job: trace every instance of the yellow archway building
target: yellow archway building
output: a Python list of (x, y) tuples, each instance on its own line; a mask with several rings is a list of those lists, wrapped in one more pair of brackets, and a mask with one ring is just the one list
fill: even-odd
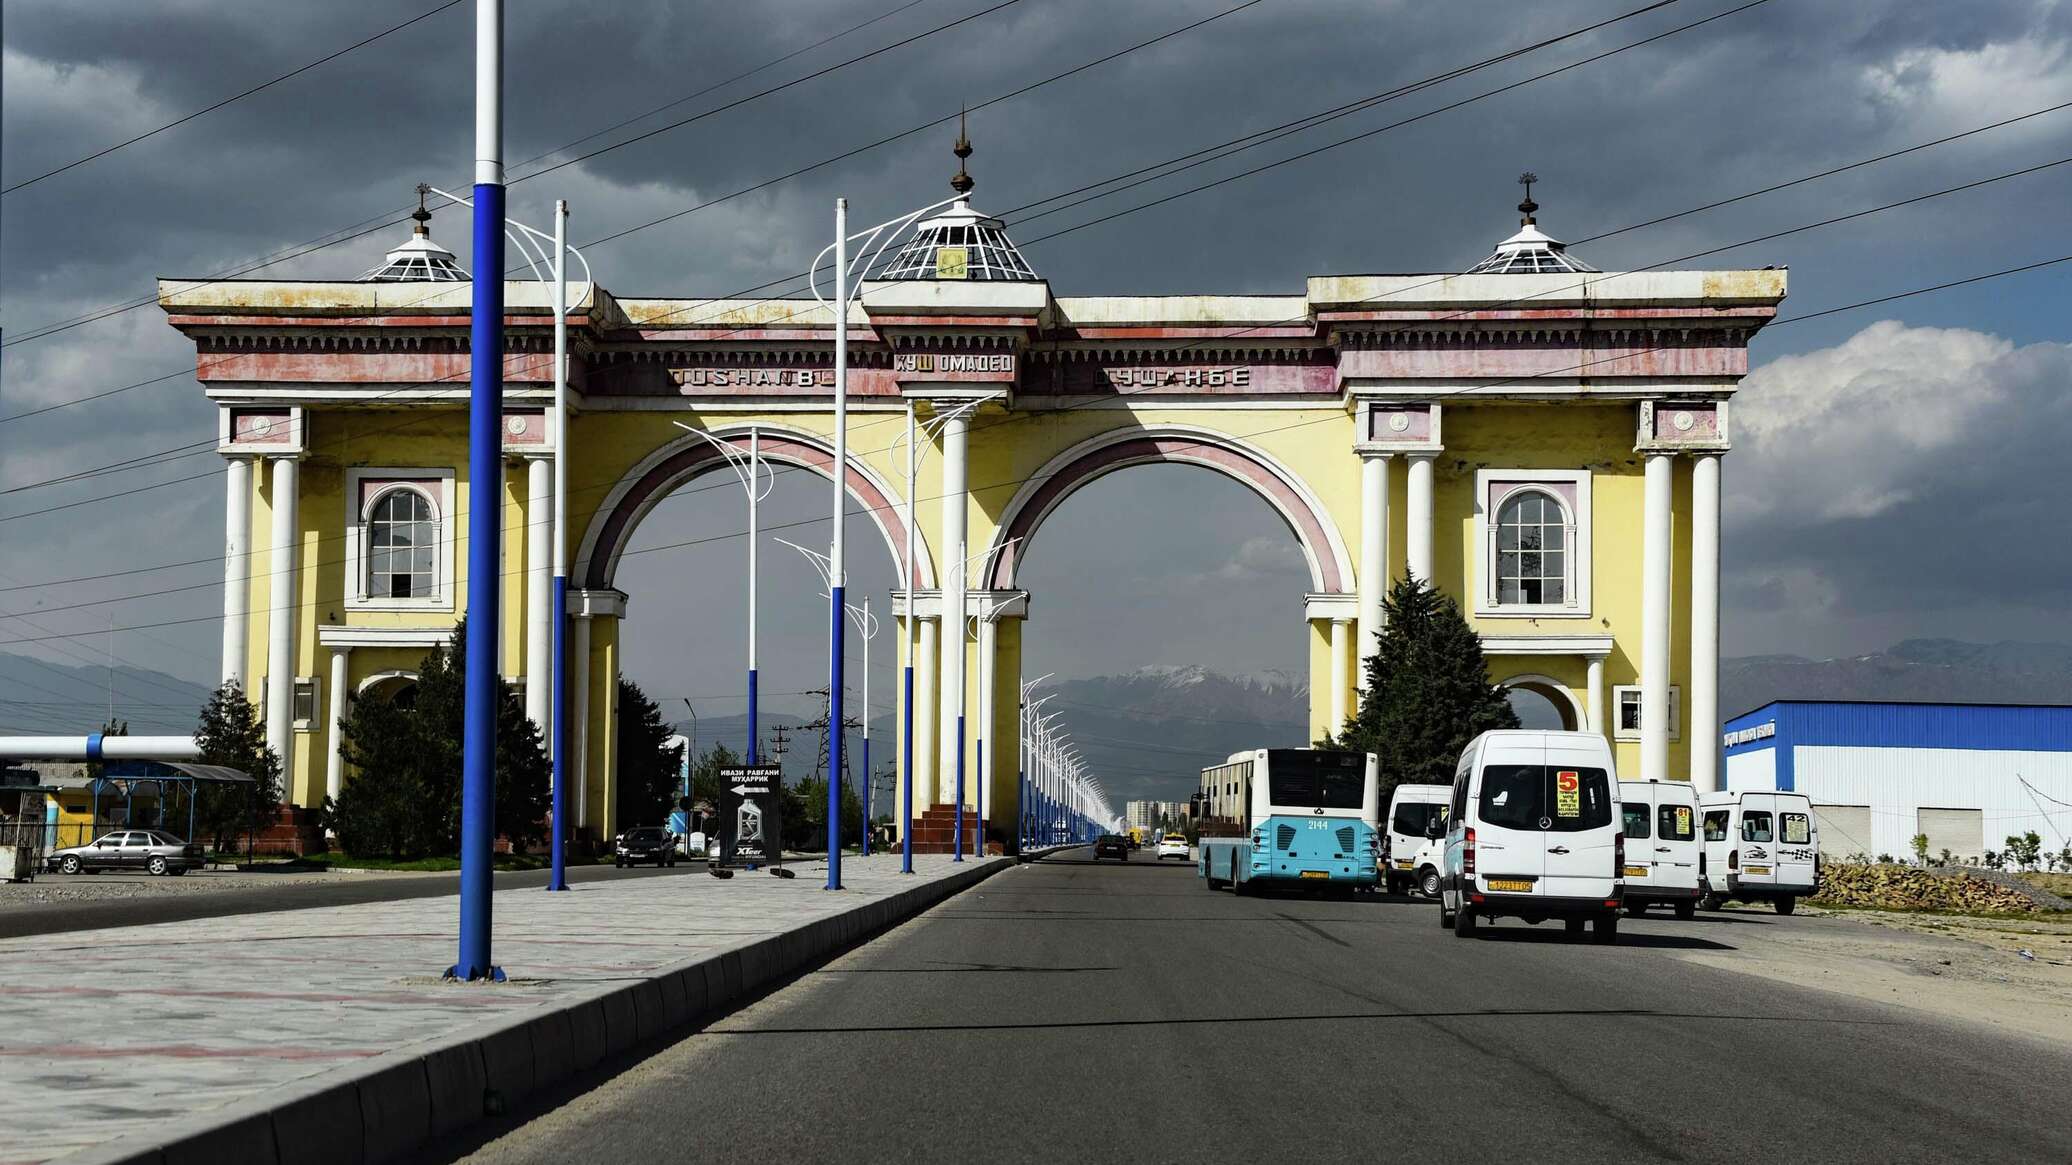
[[(1622, 774), (1717, 784), (1719, 470), (1748, 344), (1786, 292), (1782, 271), (1596, 272), (1527, 221), (1467, 274), (1318, 277), (1291, 295), (1060, 298), (1026, 267), (998, 223), (960, 201), (921, 227), (851, 307), (849, 494), (904, 562), (911, 500), (914, 576), (891, 597), (901, 641), (914, 617), (916, 805), (900, 807), (925, 846), (945, 845), (962, 707), (968, 801), (977, 802), (981, 755), (1014, 758), (1025, 595), (1015, 580), (1049, 513), (1078, 486), (1129, 464), (1185, 461), (1245, 482), (1286, 520), (1309, 564), (1310, 588), (1259, 614), (1307, 637), (1313, 734), (1328, 732), (1355, 709), (1360, 668), (1388, 581), (1409, 570), (1453, 596), (1483, 638), (1493, 678), (1545, 693), (1571, 722), (1613, 737)], [(481, 501), (466, 471), (469, 284), (429, 266), (415, 273), (350, 282), (161, 281), (161, 306), (197, 346), (199, 379), (220, 410), (227, 493), (223, 672), (264, 700), (270, 737), (288, 760), (290, 799), (311, 806), (346, 781), (335, 726), (348, 701), (407, 691), (410, 668), (465, 612), (464, 513)], [(674, 421), (729, 439), (755, 432), (765, 455), (824, 475), (832, 470), (832, 316), (813, 300), (618, 299), (596, 285), (573, 288), (570, 379), (575, 412), (564, 440), (551, 426), (551, 307), (538, 284), (507, 285), (506, 473), (489, 500), (506, 514), (502, 666), (545, 728), (549, 460), (567, 456), (572, 588), (570, 728), (580, 827), (612, 830), (615, 695), (627, 596), (614, 586), (619, 557), (646, 510), (680, 484), (725, 467), (718, 453)], [(1012, 838), (1017, 784), (1013, 763), (986, 763), (985, 816)], [(925, 458), (909, 499), (906, 432), (918, 422)], [(447, 256), (421, 232), (408, 247)], [(963, 633), (942, 623), (962, 607)]]

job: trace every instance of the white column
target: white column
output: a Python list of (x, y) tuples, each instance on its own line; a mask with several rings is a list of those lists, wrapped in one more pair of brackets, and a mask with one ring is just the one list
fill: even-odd
[(939, 803), (954, 803), (958, 750), (957, 721), (965, 696), (965, 637), (963, 626), (966, 604), (967, 583), (965, 563), (968, 514), (967, 445), (968, 426), (965, 412), (955, 411), (947, 417), (942, 432), (943, 444), (941, 516), (943, 535), (943, 564), (940, 698), (942, 715), (939, 723), (941, 784), (945, 791)]
[(1332, 618), (1330, 630), (1330, 672), (1331, 688), (1329, 705), (1331, 718), (1329, 730), (1334, 737), (1342, 731), (1349, 716), (1349, 698), (1351, 690), (1350, 664), (1353, 622), (1344, 618)]
[(292, 791), (295, 772), (292, 762), (292, 708), (295, 679), (294, 636), (296, 609), (300, 599), (297, 551), (299, 473), (297, 459), (283, 456), (271, 462), (271, 530), (267, 568), (271, 584), (268, 588), (269, 620), (265, 714), (267, 742), (281, 761), (284, 785)]
[(587, 823), (587, 780), (591, 620), (587, 617), (571, 618), (568, 631), (567, 694), (570, 721), (564, 734), (566, 743), (571, 751), (567, 766), (568, 796), (573, 799), (572, 816), (574, 827), (581, 830)]
[(538, 726), (544, 741), (551, 741), (549, 724), (552, 690), (552, 670), (551, 555), (553, 534), (551, 480), (552, 465), (544, 456), (528, 459), (528, 503), (526, 509), (526, 618), (527, 637), (524, 661), (526, 715)]
[(226, 465), (226, 492), (222, 659), (221, 679), (246, 687), (248, 639), (251, 526), (252, 460), (246, 457), (230, 457)]
[[(974, 783), (973, 803), (984, 808), (989, 816), (995, 812), (996, 789), (990, 782), (991, 774), (998, 769), (995, 757), (1000, 743), (995, 729), (995, 682), (997, 663), (997, 620), (989, 618), (978, 621), (978, 662), (979, 684), (977, 720), (970, 735), (985, 740), (985, 753), (979, 757)], [(984, 788), (984, 797), (977, 796), (976, 788)], [(981, 822), (980, 837), (984, 837), (984, 826)]]
[(348, 687), (348, 665), (351, 648), (337, 645), (331, 651), (328, 702), (328, 714), (323, 739), (327, 741), (328, 749), (326, 756), (326, 795), (335, 801), (341, 795), (343, 783), (342, 733), (339, 726), (346, 714), (346, 699)]
[(1387, 564), (1389, 481), (1390, 456), (1386, 454), (1362, 454), (1361, 532), (1358, 589), (1358, 616), (1354, 663), (1356, 683), (1363, 692), (1367, 683), (1367, 672), (1361, 661), (1374, 651), (1383, 622), (1383, 602), (1389, 583)]
[(1641, 695), (1641, 780), (1668, 780), (1668, 696), (1671, 652), (1672, 504), (1674, 454), (1652, 453), (1646, 456), (1644, 487)]
[(1685, 709), (1684, 737), (1690, 747), (1690, 778), (1699, 791), (1719, 791), (1718, 755), (1721, 745), (1717, 694), (1719, 627), (1720, 455), (1702, 453), (1693, 461), (1691, 558), (1692, 562), (1691, 655), (1690, 696)]
[(1600, 655), (1590, 655), (1587, 660), (1586, 701), (1587, 730), (1601, 734), (1605, 732), (1604, 723), (1604, 657)]
[(1433, 478), (1435, 453), (1409, 453), (1407, 465), (1407, 571), (1437, 589), (1437, 584), (1433, 579)]
[(935, 762), (938, 701), (936, 697), (936, 674), (939, 661), (938, 640), (938, 619), (924, 616), (918, 625), (918, 646), (915, 664), (914, 731), (914, 791), (919, 802), (914, 815), (934, 804), (948, 803), (950, 797), (941, 791)]

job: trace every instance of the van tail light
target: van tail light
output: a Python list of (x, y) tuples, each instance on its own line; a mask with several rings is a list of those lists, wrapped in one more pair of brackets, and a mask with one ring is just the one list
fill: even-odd
[(1623, 832), (1615, 835), (1615, 868), (1618, 875), (1623, 876), (1625, 864), (1626, 840)]
[(1727, 864), (1729, 870), (1738, 870), (1738, 849), (1734, 849), (1729, 852)]
[(1464, 831), (1462, 855), (1462, 874), (1471, 876), (1476, 873), (1476, 831), (1471, 827)]

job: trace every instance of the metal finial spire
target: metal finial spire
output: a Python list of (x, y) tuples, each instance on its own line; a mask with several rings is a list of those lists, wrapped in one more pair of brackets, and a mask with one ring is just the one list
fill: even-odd
[(1535, 172), (1527, 171), (1520, 175), (1517, 181), (1525, 187), (1525, 197), (1517, 207), (1523, 216), (1521, 225), (1533, 225), (1535, 221), (1534, 215), (1539, 206), (1531, 198), (1531, 185), (1538, 180)]
[(409, 217), (417, 222), (413, 233), (418, 236), (428, 236), (428, 224), (432, 216), (426, 205), (426, 199), (432, 188), (427, 183), (419, 183), (416, 188), (420, 201), (419, 207)]
[(959, 169), (950, 182), (953, 191), (962, 196), (967, 196), (976, 184), (965, 169), (965, 161), (974, 151), (966, 133), (965, 111), (960, 108), (960, 129), (959, 136), (953, 148), (953, 153), (959, 158)]

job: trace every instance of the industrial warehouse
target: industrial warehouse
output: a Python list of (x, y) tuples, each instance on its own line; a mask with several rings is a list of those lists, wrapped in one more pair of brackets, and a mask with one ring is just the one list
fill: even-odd
[(1840, 857), (1913, 854), (1916, 835), (1925, 835), (1928, 856), (1977, 865), (1988, 851), (2001, 850), (2007, 837), (2035, 831), (2048, 851), (2065, 846), (2072, 823), (2072, 706), (1779, 700), (1730, 719), (1724, 735), (1728, 789), (1796, 791), (1812, 799), (1824, 854)]

